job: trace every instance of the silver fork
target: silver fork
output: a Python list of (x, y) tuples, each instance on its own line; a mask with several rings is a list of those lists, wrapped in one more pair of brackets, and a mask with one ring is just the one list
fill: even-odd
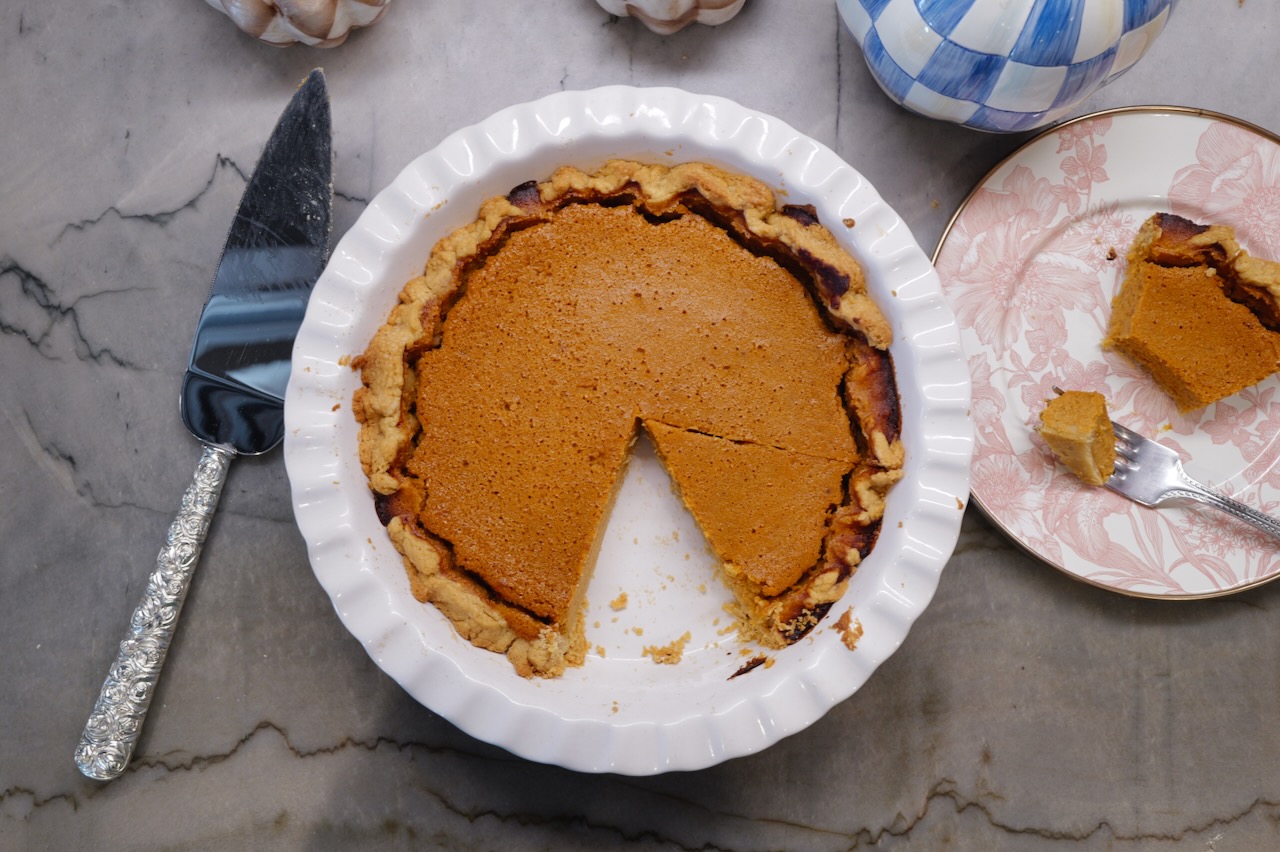
[(1110, 489), (1146, 506), (1154, 507), (1168, 500), (1180, 498), (1195, 500), (1228, 513), (1275, 537), (1280, 539), (1280, 521), (1203, 485), (1186, 474), (1176, 451), (1112, 421), (1117, 453), (1115, 472), (1104, 484)]

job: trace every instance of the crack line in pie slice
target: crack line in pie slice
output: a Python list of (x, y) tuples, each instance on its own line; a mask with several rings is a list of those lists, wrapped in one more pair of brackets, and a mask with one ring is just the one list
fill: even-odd
[(552, 676), (584, 660), (583, 595), (604, 525), (639, 428), (648, 430), (678, 489), (721, 561), (750, 637), (778, 648), (805, 635), (840, 594), (854, 567), (875, 541), (885, 493), (902, 471), (898, 410), (884, 318), (866, 296), (859, 269), (806, 209), (775, 210), (772, 194), (758, 182), (699, 164), (669, 168), (614, 161), (594, 175), (563, 168), (546, 184), (526, 184), (484, 206), (477, 221), (438, 243), (422, 277), (408, 283), (396, 310), (357, 363), (365, 380), (354, 406), (361, 428), (361, 457), (393, 541), (404, 556), (416, 596), (437, 605), (472, 643), (507, 654), (522, 675)]
[(809, 569), (820, 565), (826, 528), (833, 513), (844, 502), (845, 484), (852, 471), (852, 463), (790, 452), (763, 445), (724, 439), (647, 420), (643, 424), (676, 489), (722, 563), (727, 581), (739, 591), (739, 597), (776, 597), (795, 585)]

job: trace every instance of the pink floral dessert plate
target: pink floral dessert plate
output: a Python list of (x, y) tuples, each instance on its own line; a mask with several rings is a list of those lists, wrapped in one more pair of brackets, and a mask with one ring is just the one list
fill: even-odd
[(974, 455), (971, 496), (995, 523), (1034, 555), (1082, 581), (1134, 596), (1177, 599), (1213, 597), (1250, 588), (1280, 576), (1280, 551), (1253, 529), (1221, 513), (1191, 505), (1148, 509), (1108, 490), (1084, 484), (1056, 463), (1033, 429), (1053, 386), (1103, 392), (1115, 420), (1177, 449), (1189, 474), (1268, 514), (1280, 514), (1280, 379), (1276, 376), (1199, 411), (1183, 415), (1142, 370), (1100, 347), (1110, 315), (1110, 301), (1124, 275), (1126, 251), (1141, 223), (1155, 211), (1171, 212), (1199, 222), (1231, 224), (1243, 246), (1257, 257), (1280, 258), (1280, 136), (1228, 116), (1178, 107), (1137, 107), (1100, 112), (1067, 122), (1035, 137), (991, 171), (963, 203), (942, 237), (934, 259), (948, 300), (957, 316), (973, 380)]

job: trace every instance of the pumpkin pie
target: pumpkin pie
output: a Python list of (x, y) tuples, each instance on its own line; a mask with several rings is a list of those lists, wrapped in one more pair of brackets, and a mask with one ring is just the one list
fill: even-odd
[(1280, 271), (1270, 262), (1248, 257), (1235, 242), (1231, 229), (1224, 226), (1203, 226), (1169, 214), (1155, 214), (1143, 224), (1129, 252), (1126, 275), (1112, 305), (1112, 312), (1103, 346), (1120, 353), (1146, 369), (1182, 412), (1197, 410), (1255, 384), (1275, 372), (1280, 364), (1280, 337), (1260, 319), (1275, 311), (1276, 299), (1268, 284), (1268, 276)]
[(477, 220), (441, 240), (356, 364), (363, 382), (355, 397), (360, 455), (381, 518), (404, 561), (415, 597), (435, 604), (473, 644), (504, 654), (524, 676), (555, 676), (585, 660), (584, 596), (606, 518), (640, 428), (648, 432), (681, 495), (724, 567), (745, 637), (779, 648), (804, 636), (843, 592), (849, 576), (874, 545), (889, 488), (902, 475), (903, 455), (888, 322), (868, 294), (861, 270), (807, 207), (778, 206), (771, 191), (754, 180), (699, 163), (668, 167), (613, 160), (591, 174), (570, 167), (483, 204)]
[(1067, 390), (1049, 400), (1040, 417), (1039, 434), (1058, 460), (1082, 481), (1091, 485), (1101, 485), (1113, 474), (1116, 460), (1115, 438), (1105, 398), (1098, 392)]

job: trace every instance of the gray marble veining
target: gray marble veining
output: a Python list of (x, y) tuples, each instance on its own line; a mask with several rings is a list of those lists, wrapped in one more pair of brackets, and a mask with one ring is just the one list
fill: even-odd
[[(526, 762), (467, 736), (408, 698), (344, 631), (306, 562), (279, 453), (235, 464), (132, 768), (106, 786), (79, 776), (71, 752), (200, 450), (178, 420), (177, 393), (192, 332), (244, 179), (287, 96), (312, 66), (325, 66), (334, 102), (337, 235), (414, 155), (499, 108), (561, 89), (617, 83), (671, 85), (728, 97), (778, 116), (827, 144), (865, 173), (930, 251), (973, 183), (1021, 141), (921, 120), (894, 107), (875, 86), (829, 0), (751, 0), (731, 23), (665, 37), (604, 13), (594, 1), (397, 0), (382, 21), (333, 51), (270, 48), (249, 38), (200, 0), (161, 2), (21, 0), (0, 9), (0, 681), (0, 847), (16, 849), (430, 848), (591, 849), (618, 847), (697, 849), (1267, 849), (1280, 845), (1280, 585), (1217, 600), (1175, 604), (1128, 599), (1072, 581), (1023, 553), (972, 508), (934, 601), (898, 651), (862, 690), (810, 728), (759, 754), (703, 771), (639, 779), (588, 776)], [(1085, 110), (1146, 102), (1203, 106), (1280, 131), (1280, 101), (1274, 94), (1280, 7), (1265, 0), (1186, 0), (1142, 63), (1091, 99)]]

